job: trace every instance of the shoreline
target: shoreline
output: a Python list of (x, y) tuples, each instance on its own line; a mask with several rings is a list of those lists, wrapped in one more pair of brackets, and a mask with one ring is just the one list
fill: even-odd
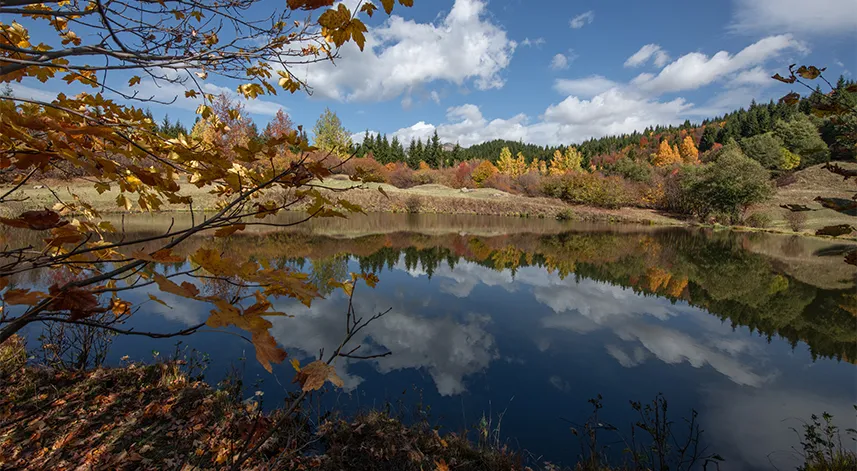
[[(835, 237), (815, 235), (811, 229), (796, 232), (786, 227), (754, 227), (743, 225), (706, 224), (651, 209), (628, 207), (609, 209), (583, 205), (574, 205), (553, 198), (522, 196), (485, 188), (460, 190), (433, 184), (401, 189), (385, 184), (365, 183), (359, 188), (335, 188), (339, 185), (352, 183), (333, 178), (324, 182), (330, 184), (327, 189), (322, 189), (323, 194), (347, 200), (362, 207), (366, 213), (468, 216), (486, 216), (525, 219), (556, 219), (570, 222), (642, 225), (656, 227), (693, 227), (753, 233), (757, 232), (817, 238), (827, 240), (856, 241), (857, 234)], [(118, 207), (114, 201), (119, 192), (111, 191), (99, 194), (86, 182), (47, 182), (53, 187), (65, 186), (69, 192), (73, 191), (105, 216), (115, 216), (120, 214), (165, 216), (171, 214), (190, 214), (185, 206), (167, 205), (166, 209), (151, 212), (127, 211)], [(56, 203), (53, 196), (42, 184), (20, 189), (18, 193), (25, 201), (11, 203), (0, 209), (0, 215), (10, 217), (26, 211), (50, 208)], [(199, 204), (193, 213), (202, 213), (213, 211), (218, 200), (214, 196), (191, 185), (182, 188)], [(286, 213), (297, 214), (303, 207), (296, 205), (295, 209)], [(763, 207), (756, 211), (769, 211), (773, 208)], [(844, 217), (843, 222), (854, 222)]]

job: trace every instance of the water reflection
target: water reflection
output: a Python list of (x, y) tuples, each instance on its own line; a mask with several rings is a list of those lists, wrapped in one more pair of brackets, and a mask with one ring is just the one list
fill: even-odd
[[(393, 309), (355, 338), (366, 355), (390, 349), (394, 355), (369, 361), (341, 361), (335, 365), (351, 396), (375, 405), (417, 384), (445, 427), (456, 429), (516, 397), (504, 421), (504, 432), (521, 446), (559, 461), (573, 460), (575, 445), (561, 417), (579, 422), (585, 412), (587, 399), (601, 392), (608, 401), (608, 418), (617, 423), (628, 423), (627, 399), (646, 400), (663, 391), (676, 411), (697, 407), (712, 444), (735, 469), (768, 467), (768, 452), (778, 467), (796, 460), (788, 451), (795, 441), (784, 419), (829, 411), (844, 425), (853, 419), (850, 404), (857, 402), (853, 361), (857, 356), (857, 302), (854, 272), (835, 255), (836, 247), (819, 240), (764, 235), (639, 228), (574, 228), (548, 223), (473, 234), (455, 223), (444, 230), (439, 219), (429, 230), (373, 232), (370, 227), (320, 228), (310, 231), (252, 233), (228, 239), (197, 237), (181, 248), (190, 253), (201, 247), (214, 248), (238, 260), (268, 260), (272, 265), (303, 267), (328, 296), (308, 307), (289, 299), (279, 299), (274, 307), (295, 317), (273, 319), (272, 335), (296, 358), (316, 356), (320, 347), (331, 348), (341, 341), (346, 300), (341, 291), (329, 291), (326, 280), (343, 278), (348, 271), (374, 271), (382, 281), (375, 290), (360, 287), (354, 305), (361, 316)], [(206, 321), (210, 306), (163, 294), (168, 307), (150, 303), (154, 315), (135, 320), (141, 328), (187, 326)], [(248, 346), (229, 336), (206, 334), (187, 339), (189, 344), (212, 355), (213, 379)], [(114, 359), (127, 353), (139, 359), (153, 349), (168, 350), (169, 341), (123, 340), (113, 348)], [(275, 405), (284, 392), (278, 382), (268, 381), (262, 387)], [(286, 363), (273, 370), (285, 385), (293, 373)], [(248, 364), (247, 377), (269, 378), (257, 365)], [(213, 282), (204, 288), (214, 292), (231, 289)], [(47, 281), (30, 278), (17, 284), (39, 284)], [(133, 295), (145, 301), (145, 289)]]

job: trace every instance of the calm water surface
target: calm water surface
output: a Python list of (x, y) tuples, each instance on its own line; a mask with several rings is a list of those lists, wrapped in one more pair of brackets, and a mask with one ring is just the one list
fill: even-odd
[[(600, 227), (521, 219), (372, 215), (340, 222), (321, 221), (292, 232), (247, 234), (227, 240), (202, 237), (189, 242), (188, 253), (202, 246), (217, 247), (236, 259), (265, 259), (276, 265), (301, 267), (317, 280), (327, 297), (308, 308), (293, 300), (281, 299), (274, 306), (294, 318), (272, 318), (272, 333), (293, 358), (306, 362), (322, 348), (332, 349), (341, 341), (347, 299), (341, 291), (330, 291), (324, 281), (360, 271), (374, 271), (381, 280), (376, 289), (358, 287), (354, 305), (361, 316), (391, 309), (390, 313), (367, 328), (359, 339), (364, 353), (391, 350), (394, 355), (370, 361), (340, 361), (336, 367), (346, 389), (324, 395), (324, 402), (348, 410), (391, 403), (397, 408), (412, 410), (419, 404), (430, 406), (429, 419), (452, 431), (463, 430), (485, 417), (503, 415), (501, 435), (515, 445), (552, 461), (573, 463), (579, 449), (569, 425), (583, 422), (591, 409), (586, 399), (603, 395), (603, 418), (625, 430), (635, 419), (628, 400), (648, 401), (663, 392), (676, 422), (698, 409), (706, 443), (727, 460), (724, 469), (781, 468), (796, 460), (794, 428), (813, 413), (832, 412), (842, 426), (853, 426), (857, 389), (857, 311), (854, 270), (840, 261), (842, 247), (824, 241), (777, 236), (623, 226)], [(206, 379), (214, 383), (237, 366), (250, 390), (263, 390), (267, 406), (280, 405), (295, 373), (289, 364), (275, 365), (273, 377), (255, 363), (252, 346), (236, 336), (201, 332), (182, 343), (210, 356)], [(205, 304), (158, 293), (172, 308), (146, 303), (151, 315), (138, 315), (132, 324), (139, 329), (170, 331), (204, 322), (211, 308)], [(125, 354), (133, 360), (151, 360), (155, 350), (164, 356), (175, 350), (175, 340), (116, 338), (106, 364), (118, 364)], [(165, 221), (145, 218), (126, 222), (130, 231), (156, 231)], [(148, 298), (145, 288), (127, 298), (141, 304)], [(212, 284), (204, 289), (228, 294), (230, 286)]]

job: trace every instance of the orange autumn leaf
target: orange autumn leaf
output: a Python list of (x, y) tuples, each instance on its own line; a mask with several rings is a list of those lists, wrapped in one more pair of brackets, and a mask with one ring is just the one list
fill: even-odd
[(43, 298), (48, 297), (46, 293), (35, 291), (31, 291), (28, 289), (10, 289), (4, 294), (3, 299), (7, 304), (14, 305), (35, 305)]
[(341, 388), (344, 384), (342, 380), (336, 374), (334, 366), (318, 360), (305, 366), (296, 374), (294, 382), (300, 383), (303, 391), (307, 392), (321, 389), (326, 381), (329, 381), (336, 386)]

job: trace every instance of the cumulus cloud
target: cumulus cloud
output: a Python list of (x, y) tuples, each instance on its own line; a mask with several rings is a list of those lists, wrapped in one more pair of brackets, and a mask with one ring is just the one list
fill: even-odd
[(729, 86), (743, 86), (747, 85), (756, 86), (766, 86), (774, 83), (773, 79), (771, 79), (771, 73), (765, 70), (763, 66), (758, 66), (751, 69), (745, 70), (740, 72), (732, 79), (728, 83)]
[(569, 68), (569, 57), (563, 54), (559, 53), (552, 58), (550, 65), (550, 68), (554, 70), (564, 70)]
[(841, 34), (854, 36), (857, 31), (857, 0), (817, 0), (810, 2), (799, 0), (733, 0), (734, 5), (733, 18), (730, 28), (734, 32), (749, 33), (791, 33), (803, 35), (836, 35)]
[(669, 60), (668, 54), (657, 44), (648, 44), (643, 46), (634, 54), (627, 59), (624, 64), (625, 67), (638, 67), (645, 64), (654, 57), (654, 65), (659, 68), (664, 66)]
[[(485, 329), (490, 319), (473, 314), (467, 315), (462, 319), (425, 317), (409, 313), (409, 308), (400, 301), (368, 291), (355, 300), (355, 309), (359, 312), (381, 312), (392, 306), (391, 312), (362, 330), (358, 338), (353, 339), (354, 345), (364, 345), (360, 352), (379, 353), (387, 349), (395, 352), (391, 356), (375, 359), (370, 362), (379, 373), (412, 368), (424, 370), (434, 381), (440, 395), (455, 395), (466, 391), (465, 378), (486, 369), (491, 362), (499, 358), (494, 337)], [(336, 294), (307, 307), (298, 302), (284, 301), (274, 307), (296, 316), (290, 319), (272, 318), (274, 325), (271, 332), (281, 345), (299, 350), (308, 356), (315, 355), (320, 347), (332, 348), (341, 341), (344, 304), (346, 300), (342, 294)], [(346, 389), (353, 389), (364, 380), (350, 372), (350, 362), (336, 362), (337, 372), (345, 383)]]
[(545, 38), (541, 37), (536, 38), (532, 39), (528, 37), (519, 43), (521, 46), (530, 47), (539, 47), (545, 44), (546, 42)]
[(592, 97), (600, 94), (608, 90), (619, 86), (619, 84), (600, 75), (594, 75), (589, 77), (578, 79), (557, 79), (554, 85), (554, 89), (560, 93), (568, 95), (572, 95), (584, 97)]
[(420, 23), (394, 15), (382, 25), (367, 32), (365, 49), (362, 53), (351, 42), (343, 47), (340, 58), (335, 65), (327, 62), (307, 66), (306, 79), (317, 95), (343, 101), (378, 101), (391, 99), (422, 85), (437, 80), (446, 81), (462, 86), (472, 83), (477, 89), (484, 90), (503, 87), (504, 81), (500, 74), (509, 64), (517, 44), (506, 36), (506, 32), (489, 18), (484, 0), (456, 0), (451, 10), (438, 24)]
[(667, 65), (656, 75), (644, 73), (633, 79), (632, 84), (643, 91), (660, 94), (695, 89), (708, 85), (719, 79), (730, 76), (748, 68), (756, 66), (786, 51), (805, 51), (806, 47), (790, 35), (786, 34), (763, 38), (734, 55), (722, 50), (710, 57), (702, 53), (696, 52), (687, 54)]
[[(542, 145), (578, 142), (593, 137), (614, 134), (628, 133), (658, 124), (678, 124), (683, 121), (682, 115), (693, 107), (681, 97), (664, 103), (624, 89), (612, 88), (587, 99), (571, 96), (557, 104), (549, 106), (539, 121), (532, 122), (528, 116), (521, 113), (508, 118), (486, 119), (477, 105), (470, 104), (449, 108), (447, 112), (447, 122), (437, 125), (421, 121), (409, 127), (399, 129), (393, 133), (405, 142), (418, 138), (424, 139), (436, 131), (444, 142), (459, 142), (463, 147), (495, 139), (524, 140)], [(583, 84), (570, 84), (579, 88), (583, 89)], [(590, 86), (598, 85), (594, 81)]]
[[(623, 345), (611, 343), (606, 346), (607, 353), (628, 369), (639, 365), (652, 357), (669, 364), (686, 363), (696, 368), (710, 367), (740, 385), (760, 387), (776, 376), (776, 371), (763, 375), (755, 372), (742, 358), (751, 358), (756, 366), (764, 361), (764, 355), (745, 340), (735, 339), (729, 326), (704, 324), (709, 315), (684, 303), (673, 304), (668, 300), (656, 297), (642, 296), (630, 289), (586, 279), (561, 278), (538, 267), (525, 267), (518, 269), (513, 279), (510, 270), (495, 271), (472, 262), (460, 262), (452, 270), (443, 265), (434, 270), (433, 279), (440, 281), (440, 290), (465, 298), (478, 285), (503, 288), (508, 291), (529, 292), (537, 302), (551, 309), (554, 314), (540, 318), (538, 325), (543, 329), (556, 329), (583, 334), (606, 329), (613, 332)], [(669, 326), (671, 319), (685, 316), (705, 327), (705, 336), (691, 335)], [(540, 349), (550, 347), (549, 340), (537, 334), (533, 337)], [(561, 377), (552, 377), (548, 381), (562, 391), (564, 383)], [(422, 275), (422, 270), (417, 268), (410, 273), (414, 276)], [(397, 267), (403, 268), (401, 261)]]
[(576, 16), (570, 20), (569, 26), (574, 29), (579, 29), (588, 24), (590, 24), (594, 21), (595, 15), (594, 11), (590, 10), (588, 11)]

